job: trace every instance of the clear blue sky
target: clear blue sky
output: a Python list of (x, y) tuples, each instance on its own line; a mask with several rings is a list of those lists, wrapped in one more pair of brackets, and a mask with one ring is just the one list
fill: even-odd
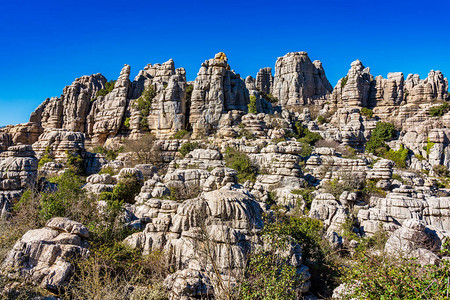
[(372, 74), (386, 76), (388, 72), (419, 73), (423, 78), (431, 69), (440, 70), (450, 77), (450, 48), (449, 1), (368, 1), (364, 0), (330, 1), (157, 1), (87, 1), (83, 0), (35, 1), (0, 1), (0, 56), (2, 69), (0, 73), (0, 125), (14, 124), (28, 121), (29, 115), (45, 98), (60, 95), (64, 87), (80, 76), (100, 72), (110, 79), (116, 79), (124, 63), (131, 64), (133, 77), (148, 63), (158, 63), (173, 58), (177, 67), (186, 67), (188, 80), (194, 80), (201, 63), (221, 50), (227, 54), (231, 67), (243, 76), (254, 75), (261, 67), (274, 66), (276, 58), (292, 51), (307, 51), (312, 60), (321, 59), (328, 78), (334, 87), (339, 78), (345, 75), (352, 61), (358, 59), (371, 68)]

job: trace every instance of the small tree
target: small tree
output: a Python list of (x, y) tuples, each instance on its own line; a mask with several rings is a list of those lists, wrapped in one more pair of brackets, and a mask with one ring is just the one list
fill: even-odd
[(250, 103), (248, 105), (248, 113), (256, 114), (257, 113), (256, 100), (257, 100), (255, 96), (253, 95), (251, 95), (250, 98)]
[(125, 147), (125, 152), (131, 152), (134, 154), (135, 160), (134, 162), (138, 164), (147, 164), (160, 165), (162, 161), (161, 151), (160, 144), (156, 140), (156, 136), (149, 134), (145, 134), (141, 139), (134, 141), (128, 143)]

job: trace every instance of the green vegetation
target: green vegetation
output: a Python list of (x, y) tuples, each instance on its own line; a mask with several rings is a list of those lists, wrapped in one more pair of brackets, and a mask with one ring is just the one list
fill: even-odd
[(449, 106), (448, 102), (444, 102), (442, 105), (436, 106), (430, 108), (429, 111), (430, 116), (435, 117), (440, 117), (442, 116), (449, 111)]
[(265, 99), (267, 101), (272, 104), (276, 104), (278, 101), (278, 99), (271, 94), (269, 94), (271, 93), (267, 94), (263, 92), (260, 92), (261, 98)]
[(406, 161), (408, 157), (409, 151), (409, 150), (405, 148), (403, 147), (405, 146), (401, 145), (399, 150), (395, 151), (391, 149), (388, 151), (384, 153), (384, 158), (390, 159), (391, 160), (395, 162), (396, 166), (402, 168), (406, 168)]
[(449, 169), (446, 166), (442, 165), (435, 165), (437, 166), (433, 166), (433, 170), (438, 177), (449, 177), (450, 173)]
[(124, 122), (124, 126), (129, 129), (130, 127), (130, 117), (127, 117)]
[(390, 149), (384, 142), (394, 138), (395, 134), (395, 128), (393, 124), (385, 122), (378, 122), (375, 128), (372, 132), (372, 134), (366, 146), (366, 151), (375, 154), (382, 157), (384, 153)]
[(251, 95), (250, 98), (250, 103), (248, 105), (248, 113), (255, 114), (257, 113), (256, 98), (254, 95)]
[(363, 116), (365, 116), (370, 119), (373, 117), (373, 111), (371, 109), (364, 107), (360, 109), (360, 111)]
[(75, 174), (80, 175), (85, 174), (85, 169), (83, 159), (79, 153), (70, 153), (66, 150), (66, 157), (67, 159), (66, 163), (67, 167), (75, 173)]
[(170, 139), (187, 139), (189, 138), (191, 133), (189, 131), (185, 130), (180, 130), (176, 132)]
[(248, 180), (255, 182), (256, 180), (256, 176), (258, 172), (257, 167), (253, 166), (249, 158), (246, 154), (235, 149), (230, 147), (229, 146), (226, 150), (224, 157), (227, 167), (231, 168), (237, 171), (238, 175), (237, 176), (240, 183), (243, 183)]
[(443, 260), (439, 266), (431, 265), (423, 267), (414, 259), (400, 258), (384, 255), (379, 256), (366, 252), (358, 254), (355, 262), (351, 268), (344, 269), (345, 273), (344, 281), (351, 285), (353, 289), (347, 289), (350, 293), (345, 299), (446, 299), (449, 292), (448, 280), (450, 273), (450, 266), (448, 261)]
[(346, 76), (342, 78), (341, 81), (341, 88), (344, 88), (348, 81), (348, 76)]
[(430, 138), (427, 138), (427, 143), (425, 147), (423, 147), (423, 150), (425, 150), (427, 155), (428, 158), (430, 153), (430, 152), (433, 147), (436, 144), (432, 142), (428, 139)]
[(97, 146), (90, 150), (94, 153), (99, 153), (105, 155), (106, 158), (110, 161), (115, 160), (119, 154), (119, 153), (123, 152), (124, 148), (122, 146), (117, 149), (108, 149), (102, 146)]
[(114, 88), (114, 86), (116, 82), (116, 80), (111, 80), (107, 82), (106, 81), (105, 88), (98, 91), (97, 90), (96, 96), (93, 100), (97, 99), (100, 96), (105, 96), (111, 92)]
[(312, 188), (306, 188), (304, 189), (299, 189), (291, 190), (291, 193), (295, 195), (301, 195), (306, 204), (306, 209), (305, 214), (310, 210), (313, 199), (312, 195), (311, 193), (316, 189)]
[(293, 137), (297, 139), (297, 141), (311, 145), (313, 145), (318, 141), (322, 139), (323, 139), (321, 135), (320, 134), (315, 132), (311, 132), (308, 128), (302, 125), (301, 122), (296, 122), (294, 126), (294, 131), (287, 135), (285, 136), (288, 137)]
[(326, 119), (323, 115), (319, 115), (317, 119), (317, 122), (320, 124), (328, 123), (329, 122), (327, 118)]
[(148, 115), (149, 116), (152, 103), (153, 100), (156, 95), (156, 91), (154, 86), (153, 85), (149, 85), (149, 86), (145, 88), (141, 96), (136, 101), (137, 108), (140, 112), (140, 125), (143, 130), (148, 130), (149, 128), (147, 120)]
[(180, 147), (179, 151), (182, 156), (183, 157), (184, 157), (190, 152), (201, 147), (200, 146), (197, 142), (186, 142)]
[(100, 194), (100, 200), (104, 200), (108, 203), (113, 203), (121, 206), (124, 202), (132, 204), (135, 202), (135, 198), (139, 193), (143, 183), (134, 176), (130, 175), (122, 178), (114, 188), (112, 192), (104, 192)]

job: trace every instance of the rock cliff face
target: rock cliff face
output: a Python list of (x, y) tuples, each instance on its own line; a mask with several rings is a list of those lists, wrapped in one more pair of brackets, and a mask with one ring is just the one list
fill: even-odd
[(270, 94), (272, 91), (273, 82), (274, 78), (272, 74), (272, 68), (268, 67), (259, 70), (256, 77), (256, 86), (259, 90), (260, 91), (266, 94)]
[(119, 77), (114, 86), (113, 90), (105, 96), (100, 96), (93, 102), (91, 110), (87, 118), (87, 133), (92, 138), (93, 144), (103, 144), (108, 137), (114, 137), (118, 132), (124, 120), (124, 115), (128, 102), (127, 98), (129, 90), (131, 84), (129, 79), (130, 71), (130, 65), (125, 65), (122, 70)]
[(44, 128), (62, 128), (74, 131), (86, 132), (86, 119), (90, 109), (91, 101), (99, 90), (104, 88), (106, 83), (106, 78), (100, 74), (95, 74), (90, 76), (83, 76), (75, 80), (71, 85), (64, 88), (63, 93), (59, 99), (55, 97), (47, 99), (31, 114), (30, 121), (37, 123)]
[(237, 73), (231, 70), (228, 64), (228, 59), (224, 53), (217, 53), (214, 59), (209, 59), (202, 64), (195, 82), (191, 98), (190, 117), (190, 122), (195, 135), (199, 136), (212, 133), (216, 131), (222, 114), (232, 110), (239, 110), (246, 111), (249, 100), (249, 96), (244, 82)]
[(0, 216), (6, 216), (13, 202), (19, 200), (24, 190), (32, 188), (35, 186), (37, 179), (37, 175), (38, 161), (35, 156), (31, 146), (21, 145), (9, 147), (7, 152), (2, 153), (0, 160)]
[(326, 100), (331, 93), (332, 87), (325, 76), (325, 72), (320, 61), (311, 62), (306, 52), (291, 52), (282, 57), (278, 58), (275, 67), (275, 74), (272, 89), (272, 94), (279, 100), (281, 105), (288, 107), (289, 106), (312, 104), (319, 100)]

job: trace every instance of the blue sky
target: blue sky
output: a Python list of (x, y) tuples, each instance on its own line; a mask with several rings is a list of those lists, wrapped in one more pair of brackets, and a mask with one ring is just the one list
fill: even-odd
[(450, 48), (449, 1), (325, 1), (161, 1), (87, 1), (83, 0), (35, 1), (0, 1), (0, 56), (2, 68), (0, 72), (0, 125), (14, 124), (28, 121), (29, 115), (45, 98), (60, 95), (64, 86), (69, 85), (76, 77), (100, 72), (110, 79), (116, 79), (124, 63), (131, 64), (132, 78), (148, 63), (158, 63), (173, 58), (177, 67), (185, 67), (188, 80), (194, 80), (201, 63), (221, 50), (227, 54), (230, 66), (244, 77), (249, 75), (255, 76), (260, 67), (274, 66), (276, 58), (292, 51), (307, 51), (312, 60), (321, 59), (329, 80), (334, 87), (339, 78), (345, 76), (351, 62), (357, 58), (371, 68), (371, 74), (386, 76), (388, 72), (419, 73), (423, 78), (432, 69), (441, 71), (450, 77)]

